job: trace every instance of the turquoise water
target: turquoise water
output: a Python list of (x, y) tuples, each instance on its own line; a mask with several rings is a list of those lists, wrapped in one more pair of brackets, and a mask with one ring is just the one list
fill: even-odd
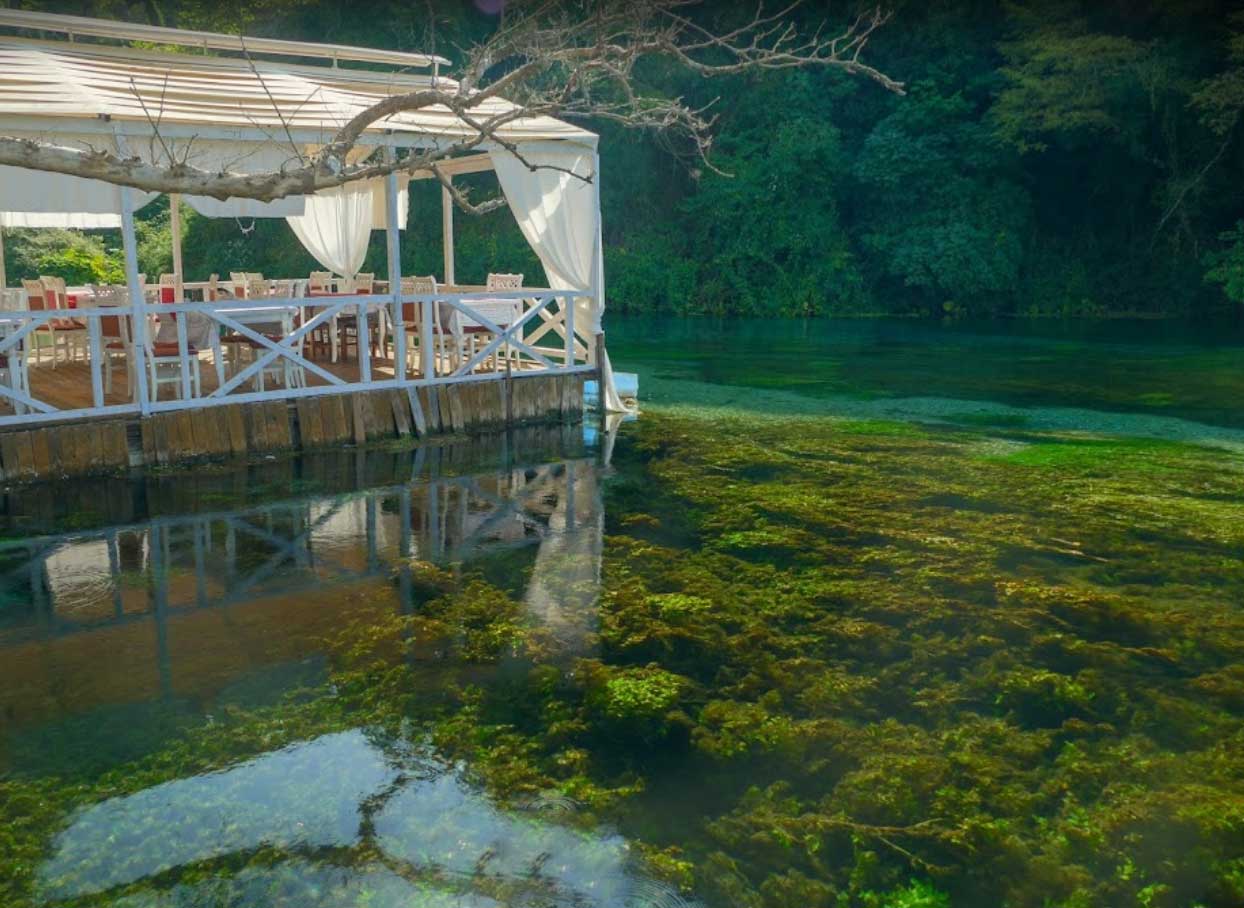
[(1239, 334), (1148, 325), (941, 325), (879, 321), (761, 324), (614, 320), (609, 337), (615, 368), (639, 373), (643, 415), (621, 424), (530, 430), (402, 450), (354, 451), (7, 490), (0, 506), (0, 904), (7, 906), (569, 905), (640, 906), (1232, 906), (1244, 901), (1244, 354)]

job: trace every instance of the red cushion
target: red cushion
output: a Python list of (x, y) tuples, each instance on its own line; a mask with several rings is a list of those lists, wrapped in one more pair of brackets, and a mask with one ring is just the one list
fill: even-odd
[[(157, 342), (153, 344), (153, 354), (157, 357), (171, 357), (179, 355), (179, 345), (175, 342)], [(196, 354), (197, 350), (193, 345), (187, 344), (187, 352), (190, 354)]]
[(160, 303), (173, 303), (175, 300), (175, 288), (171, 287), (160, 287)]

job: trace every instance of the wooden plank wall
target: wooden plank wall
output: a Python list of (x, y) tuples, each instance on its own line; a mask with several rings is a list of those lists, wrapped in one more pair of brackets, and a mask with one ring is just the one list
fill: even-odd
[(198, 458), (223, 458), (292, 450), (311, 450), (403, 438), (486, 432), (524, 424), (579, 422), (583, 412), (583, 376), (536, 375), (414, 389), (387, 390), (232, 405), (156, 414), (136, 422), (140, 443), (131, 451), (129, 421), (110, 419), (0, 432), (0, 480), (17, 481), (123, 471), (138, 465), (167, 465)]

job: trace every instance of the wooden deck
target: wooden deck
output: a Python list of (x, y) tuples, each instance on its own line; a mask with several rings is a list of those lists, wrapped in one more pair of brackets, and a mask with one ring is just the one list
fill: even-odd
[[(281, 451), (327, 448), (410, 437), (489, 432), (532, 423), (578, 423), (583, 417), (585, 373), (565, 374), (530, 372), (473, 381), (407, 388), (346, 387), (342, 392), (237, 402), (159, 412), (149, 415), (98, 416), (0, 431), (0, 480), (19, 481), (122, 471), (140, 465), (165, 465), (201, 458), (231, 458)], [(66, 394), (85, 393), (74, 386), (73, 370), (62, 365), (54, 371)], [(85, 366), (77, 364), (77, 382), (90, 388)]]

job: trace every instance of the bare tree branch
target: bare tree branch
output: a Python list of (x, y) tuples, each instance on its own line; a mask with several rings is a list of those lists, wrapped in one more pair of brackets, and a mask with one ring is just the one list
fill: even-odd
[[(710, 168), (715, 121), (711, 104), (696, 106), (681, 97), (669, 98), (646, 90), (634, 74), (639, 63), (657, 59), (703, 79), (791, 69), (832, 69), (873, 81), (887, 91), (903, 94), (903, 85), (860, 58), (871, 36), (888, 23), (891, 14), (880, 7), (870, 8), (836, 30), (824, 24), (808, 34), (794, 20), (799, 0), (769, 13), (762, 5), (743, 21), (715, 30), (707, 22), (703, 0), (510, 0), (496, 30), (485, 42), (460, 50), (459, 81), (442, 77), (416, 90), (388, 97), (353, 117), (313, 154), (304, 155), (268, 87), (260, 81), (300, 162), (279, 172), (249, 174), (204, 171), (172, 156), (162, 164), (94, 149), (76, 149), (25, 139), (0, 137), (0, 163), (104, 180), (144, 190), (268, 201), (398, 172), (428, 171), (450, 190), (456, 205), (473, 214), (501, 207), (498, 198), (476, 204), (435, 165), (467, 151), (504, 147), (533, 169), (540, 169), (522, 157), (520, 144), (506, 138), (505, 126), (540, 115), (611, 123), (656, 132)], [(414, 151), (394, 160), (351, 164), (351, 153), (368, 131), (386, 119), (424, 110), (452, 113), (464, 128), (457, 140), (438, 148)], [(146, 114), (161, 143), (158, 115)]]

